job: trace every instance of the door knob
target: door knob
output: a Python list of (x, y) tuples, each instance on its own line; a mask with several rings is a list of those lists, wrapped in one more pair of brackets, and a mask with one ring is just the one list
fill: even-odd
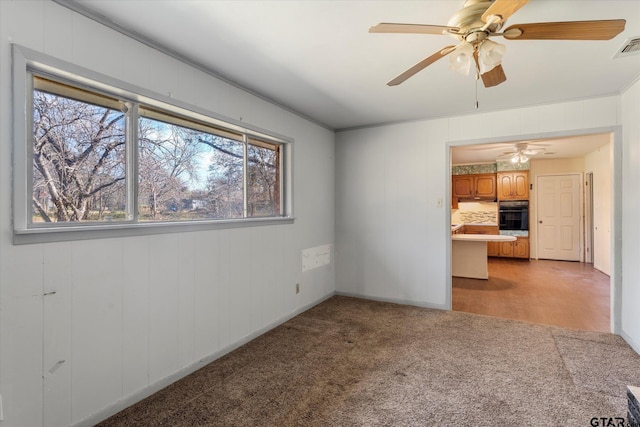
[(541, 220), (539, 220), (539, 223), (541, 224), (544, 222)]

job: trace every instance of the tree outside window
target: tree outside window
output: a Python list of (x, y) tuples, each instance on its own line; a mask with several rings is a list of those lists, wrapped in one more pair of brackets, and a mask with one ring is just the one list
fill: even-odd
[(36, 90), (33, 93), (33, 186), (32, 199), (34, 211), (33, 222), (98, 221), (124, 219), (125, 199), (124, 189), (125, 171), (125, 121), (124, 112)]
[[(184, 221), (281, 216), (280, 175), (281, 145), (256, 139), (238, 132), (215, 128), (201, 122), (146, 107), (129, 109), (124, 102), (86, 90), (35, 77), (33, 96), (33, 116), (32, 223), (132, 221)], [(138, 141), (127, 141), (128, 123), (135, 119)], [(136, 193), (137, 206), (128, 206), (128, 188)], [(137, 170), (135, 182), (127, 184), (127, 171)], [(127, 166), (135, 159), (134, 169)]]

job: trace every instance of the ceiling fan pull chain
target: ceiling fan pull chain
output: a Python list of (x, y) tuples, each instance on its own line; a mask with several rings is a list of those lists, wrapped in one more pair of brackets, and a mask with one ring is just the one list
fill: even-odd
[(480, 71), (476, 70), (475, 89), (475, 109), (477, 109), (479, 108), (478, 95), (478, 81), (480, 77), (479, 72)]

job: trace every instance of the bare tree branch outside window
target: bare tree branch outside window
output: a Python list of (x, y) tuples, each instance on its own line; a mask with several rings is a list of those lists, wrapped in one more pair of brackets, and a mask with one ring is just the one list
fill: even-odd
[(259, 147), (251, 144), (248, 147), (248, 172), (247, 180), (248, 216), (252, 217), (271, 216), (280, 214), (280, 206), (278, 154), (278, 147), (268, 148)]
[(33, 94), (34, 103), (33, 116), (33, 190), (34, 222), (52, 222), (91, 221), (115, 219), (124, 219), (125, 199), (124, 189), (125, 171), (125, 125), (124, 114), (120, 111), (35, 90)]
[(198, 159), (201, 153), (201, 147), (197, 142), (197, 131), (142, 117), (139, 121), (139, 145), (138, 158), (139, 180), (139, 204), (138, 211), (141, 220), (179, 220), (179, 213), (190, 206), (183, 206), (191, 196), (190, 191), (198, 180)]
[(209, 160), (206, 199), (211, 212), (214, 218), (243, 218), (244, 207), (243, 198), (243, 143), (213, 135), (204, 135), (200, 142), (211, 148)]
[(141, 118), (139, 128), (139, 213), (141, 220), (182, 220), (243, 218), (243, 143), (216, 135), (148, 118)]

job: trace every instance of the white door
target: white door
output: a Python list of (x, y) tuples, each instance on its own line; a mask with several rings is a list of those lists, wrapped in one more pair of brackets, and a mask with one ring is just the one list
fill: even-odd
[(573, 261), (580, 261), (580, 192), (581, 176), (577, 174), (569, 174), (565, 175), (537, 176), (537, 212), (538, 258), (547, 259)]

